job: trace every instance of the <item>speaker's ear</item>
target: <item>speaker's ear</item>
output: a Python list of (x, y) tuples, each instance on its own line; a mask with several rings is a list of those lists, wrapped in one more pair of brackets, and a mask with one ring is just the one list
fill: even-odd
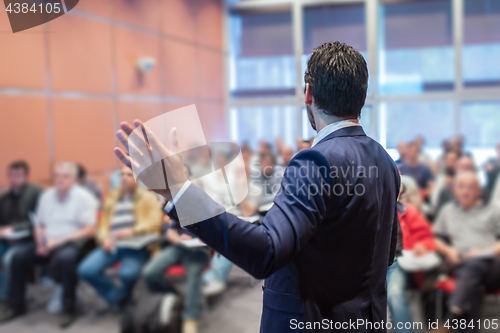
[(72, 9), (78, 4), (79, 0), (65, 0), (66, 8), (64, 6), (61, 0), (48, 0), (42, 1), (24, 0), (4, 0), (4, 2), (13, 33), (23, 31), (48, 22), (61, 16)]

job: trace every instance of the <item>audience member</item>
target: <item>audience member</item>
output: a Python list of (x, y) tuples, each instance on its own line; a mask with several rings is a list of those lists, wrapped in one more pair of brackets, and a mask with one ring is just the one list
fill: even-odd
[(297, 152), (299, 152), (306, 149), (311, 148), (312, 144), (311, 140), (299, 140), (297, 144)]
[[(442, 188), (439, 194), (435, 211), (437, 215), (442, 207), (447, 203), (455, 199), (455, 195), (453, 189), (453, 182), (449, 179)], [(468, 155), (464, 155), (457, 160), (455, 168), (455, 174), (461, 173), (466, 171), (475, 172), (476, 170), (473, 159)]]
[(431, 159), (429, 155), (424, 151), (424, 147), (426, 142), (424, 137), (420, 135), (415, 138), (414, 143), (417, 145), (419, 153), (418, 159), (419, 161), (420, 162), (429, 166), (431, 166)]
[(183, 333), (194, 333), (198, 332), (198, 324), (201, 314), (201, 299), (202, 271), (209, 261), (210, 255), (210, 250), (206, 247), (197, 247), (191, 248), (183, 245), (183, 241), (194, 238), (186, 229), (181, 228), (179, 221), (173, 221), (166, 232), (165, 237), (172, 245), (168, 246), (164, 249), (147, 263), (143, 271), (143, 277), (150, 291), (158, 293), (179, 293), (174, 287), (165, 277), (165, 270), (170, 267), (176, 264), (181, 264), (185, 267), (187, 278), (186, 289), (184, 303), (184, 308), (182, 316), (183, 320)]
[(281, 162), (282, 166), (286, 167), (294, 156), (294, 152), (292, 148), (288, 146), (286, 146), (282, 147), (280, 158), (281, 156)]
[(0, 257), (1, 261), (0, 272), (0, 302), (6, 302), (9, 288), (9, 279), (10, 275), (9, 270), (12, 258), (17, 251), (32, 244), (32, 226), (30, 214), (34, 214), (39, 196), (41, 192), (40, 188), (29, 183), (29, 167), (27, 163), (23, 161), (15, 161), (10, 164), (7, 171), (9, 189), (4, 195), (0, 196)]
[[(485, 290), (500, 288), (500, 243), (497, 238), (500, 234), (500, 212), (496, 205), (485, 206), (480, 202), (481, 191), (477, 176), (474, 172), (466, 171), (457, 174), (453, 187), (457, 201), (448, 203), (439, 214), (434, 226), (435, 240), (438, 252), (445, 257), (450, 266), (454, 267), (457, 280), (455, 292), (451, 295), (448, 304), (448, 313), (444, 321), (469, 317), (477, 319), (478, 312)], [(442, 325), (438, 331), (442, 332), (449, 331)]]
[(406, 175), (410, 176), (414, 178), (418, 184), (421, 191), (422, 197), (425, 198), (432, 193), (432, 190), (434, 177), (430, 168), (419, 160), (420, 153), (420, 149), (418, 144), (414, 142), (409, 143), (407, 148), (404, 162), (400, 163), (399, 166), (402, 175)]
[(431, 208), (430, 207), (431, 214), (435, 214), (437, 212), (440, 202), (440, 196), (444, 189), (450, 189), (454, 178), (457, 164), (459, 157), (457, 152), (453, 150), (449, 150), (444, 154), (443, 168), (439, 173), (436, 178), (435, 184), (431, 195), (429, 199)]
[(497, 157), (489, 161), (485, 166), (486, 180), (486, 184), (484, 189), (483, 198), (486, 204), (492, 200), (497, 203), (500, 203), (500, 184), (498, 175), (500, 174), (500, 144), (498, 144), (496, 148), (497, 153)]
[(268, 204), (273, 202), (277, 192), (279, 191), (281, 182), (284, 172), (282, 168), (277, 167), (276, 160), (273, 154), (262, 154), (260, 157), (259, 171), (251, 175), (250, 181), (248, 198), (247, 199), (257, 207)]
[(419, 187), (416, 181), (411, 176), (401, 175), (401, 183), (404, 189), (400, 195), (399, 201), (403, 203), (407, 203), (415, 207), (418, 211), (422, 212), (423, 201), (421, 196)]
[(77, 167), (69, 162), (56, 165), (54, 172), (54, 187), (43, 192), (39, 202), (36, 215), (35, 232), (36, 243), (20, 250), (14, 255), (11, 265), (11, 280), (7, 306), (0, 313), (0, 322), (5, 322), (23, 314), (27, 310), (25, 298), (26, 283), (29, 272), (35, 265), (48, 264), (49, 273), (55, 281), (62, 283), (64, 311), (60, 319), (60, 326), (64, 328), (72, 324), (76, 317), (76, 308), (77, 266), (85, 243), (94, 235), (97, 216), (98, 201), (88, 191), (76, 184)]
[[(139, 235), (150, 234), (159, 234), (162, 223), (162, 213), (160, 205), (154, 194), (137, 186), (131, 169), (124, 166), (121, 170), (121, 183), (120, 188), (111, 192), (104, 203), (103, 214), (97, 232), (99, 247), (93, 250), (80, 264), (78, 270), (78, 275), (94, 287), (100, 296), (107, 302), (111, 309), (120, 309), (130, 300), (133, 288), (140, 275), (142, 267), (149, 257), (148, 243), (144, 243), (140, 247), (127, 245), (126, 240), (130, 240)], [(105, 273), (105, 269), (116, 263), (121, 263), (118, 271), (119, 285), (115, 284)]]
[(95, 196), (99, 203), (102, 203), (103, 197), (102, 189), (101, 188), (99, 184), (93, 181), (88, 178), (87, 172), (83, 165), (79, 164), (77, 164), (78, 172), (77, 179), (77, 183), (88, 190)]
[(388, 306), (390, 311), (396, 332), (413, 332), (413, 329), (407, 328), (404, 324), (413, 322), (409, 301), (406, 294), (406, 290), (410, 284), (412, 277), (411, 273), (404, 270), (398, 262), (398, 257), (401, 255), (403, 250), (410, 251), (417, 257), (421, 257), (432, 251), (436, 251), (431, 228), (429, 223), (421, 213), (414, 207), (408, 204), (404, 204), (400, 202), (398, 205), (398, 216), (399, 222), (397, 247), (396, 250), (397, 256), (388, 270), (387, 275)]
[(406, 142), (402, 141), (397, 144), (397, 151), (399, 155), (399, 158), (395, 161), (399, 166), (399, 164), (404, 162), (404, 157), (405, 159), (406, 152), (408, 145)]

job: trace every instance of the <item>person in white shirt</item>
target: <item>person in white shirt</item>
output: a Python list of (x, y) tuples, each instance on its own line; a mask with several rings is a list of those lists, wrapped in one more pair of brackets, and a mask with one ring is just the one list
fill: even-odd
[(77, 266), (84, 246), (94, 235), (98, 209), (98, 202), (90, 192), (76, 184), (77, 168), (74, 164), (67, 162), (56, 165), (54, 172), (54, 187), (47, 190), (41, 195), (36, 215), (36, 222), (34, 228), (36, 241), (34, 245), (20, 251), (13, 258), (11, 270), (11, 287), (7, 305), (0, 314), (0, 322), (8, 321), (22, 314), (26, 311), (25, 293), (28, 273), (35, 265), (48, 264), (49, 272), (52, 278), (63, 286), (63, 305), (64, 309), (61, 317), (60, 326), (64, 328), (72, 324), (76, 318), (75, 305), (77, 281)]

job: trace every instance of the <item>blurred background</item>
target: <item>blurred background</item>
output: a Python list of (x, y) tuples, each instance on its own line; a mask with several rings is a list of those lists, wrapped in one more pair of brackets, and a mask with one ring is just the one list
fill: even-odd
[[(310, 147), (315, 134), (309, 123), (304, 105), (304, 71), (313, 48), (325, 42), (336, 41), (347, 43), (361, 52), (367, 62), (370, 76), (367, 99), (360, 120), (365, 132), (383, 146), (395, 160), (401, 161), (410, 145), (417, 144), (420, 161), (429, 167), (435, 177), (442, 173), (447, 153), (454, 150), (456, 160), (464, 154), (470, 157), (483, 186), (492, 190), (498, 180), (489, 173), (500, 168), (497, 152), (500, 136), (500, 0), (107, 0), (81, 0), (75, 8), (61, 17), (31, 29), (13, 34), (5, 10), (0, 12), (0, 190), (8, 190), (8, 180), (3, 173), (14, 160), (24, 160), (31, 166), (30, 180), (44, 188), (51, 186), (54, 166), (63, 161), (78, 163), (85, 168), (87, 177), (97, 184), (105, 198), (120, 164), (112, 152), (117, 142), (115, 135), (121, 121), (145, 120), (187, 105), (196, 104), (207, 142), (230, 141), (240, 144), (249, 167), (253, 156), (275, 155), (270, 164), (286, 166), (294, 152)], [(204, 314), (201, 332), (257, 331), (260, 312), (261, 290), (243, 271), (233, 270), (229, 284), (232, 288), (221, 303)], [(417, 208), (431, 221), (438, 212), (429, 187), (424, 184)], [(50, 332), (53, 326), (38, 323), (44, 319), (40, 311), (28, 324), (11, 324), (11, 332), (20, 332), (35, 324)], [(110, 320), (96, 325), (89, 319), (74, 330), (115, 328), (115, 322)], [(425, 318), (424, 311), (416, 310), (418, 319)], [(411, 305), (419, 309), (418, 299)]]
[[(0, 74), (0, 102), (3, 121), (0, 125), (0, 170), (12, 159), (24, 158), (38, 167), (33, 170), (32, 179), (41, 182), (49, 181), (51, 165), (58, 161), (69, 160), (84, 162), (89, 172), (104, 184), (109, 171), (117, 166), (114, 156), (109, 153), (115, 143), (113, 134), (121, 120), (147, 119), (176, 108), (196, 103), (208, 138), (213, 141), (228, 139), (241, 143), (248, 142), (254, 149), (261, 137), (271, 142), (279, 137), (295, 149), (297, 136), (308, 139), (314, 136), (303, 106), (303, 75), (308, 57), (314, 47), (324, 42), (337, 40), (352, 45), (362, 53), (368, 64), (370, 75), (368, 95), (361, 122), (366, 132), (397, 158), (396, 146), (399, 141), (410, 141), (419, 135), (425, 138), (425, 150), (434, 157), (438, 155), (443, 141), (453, 136), (464, 135), (466, 146), (480, 164), (495, 155), (494, 147), (500, 141), (498, 112), (500, 105), (500, 3), (495, 0), (438, 0), (324, 1), (316, 0), (290, 1), (154, 0), (150, 1), (126, 0), (104, 1), (82, 0), (72, 12), (49, 23), (15, 34), (11, 33), (6, 12), (0, 13)], [(154, 68), (142, 74), (135, 63), (145, 57), (154, 59)], [(6, 144), (15, 132), (16, 144)]]

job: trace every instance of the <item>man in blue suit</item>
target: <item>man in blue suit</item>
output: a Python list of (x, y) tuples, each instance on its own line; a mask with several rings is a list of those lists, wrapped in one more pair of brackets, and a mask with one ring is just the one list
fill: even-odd
[[(261, 332), (270, 333), (301, 331), (324, 332), (335, 331), (386, 332), (386, 272), (393, 259), (397, 236), (397, 215), (396, 206), (400, 183), (399, 173), (394, 162), (380, 145), (365, 134), (358, 121), (366, 96), (368, 73), (366, 63), (361, 54), (349, 46), (336, 42), (323, 44), (313, 50), (305, 76), (305, 102), (311, 124), (318, 133), (311, 148), (298, 153), (289, 163), (273, 206), (260, 225), (250, 224), (226, 212), (200, 189), (183, 178), (181, 158), (156, 142), (150, 147), (160, 147), (168, 157), (164, 161), (170, 184), (184, 184), (173, 198), (168, 189), (160, 192), (172, 203), (167, 209), (171, 218), (175, 219), (215, 250), (257, 278), (265, 278)], [(133, 128), (123, 123), (117, 135), (125, 144)], [(198, 223), (191, 223), (199, 212), (218, 212), (215, 216)], [(133, 162), (125, 152), (116, 147), (115, 152), (129, 167)], [(192, 208), (189, 213), (180, 213), (174, 207), (189, 203)]]

